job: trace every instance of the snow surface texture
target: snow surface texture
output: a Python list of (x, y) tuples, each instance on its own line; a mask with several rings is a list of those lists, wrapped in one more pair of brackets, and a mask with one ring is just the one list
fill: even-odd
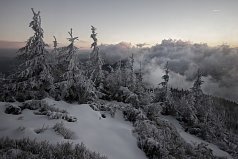
[(207, 142), (199, 138), (184, 131), (184, 130), (180, 124), (178, 120), (171, 116), (167, 116), (161, 115), (161, 118), (166, 120), (175, 127), (178, 132), (183, 139), (188, 143), (192, 145), (197, 145), (201, 143), (205, 143), (209, 149), (210, 148), (212, 151), (214, 156), (222, 157), (226, 157), (228, 159), (232, 159), (232, 157), (226, 152), (220, 149), (215, 145)]
[[(96, 111), (92, 110), (88, 104), (84, 104), (80, 105), (76, 104), (69, 104), (65, 102), (61, 101), (56, 101), (46, 98), (48, 99), (44, 99), (48, 104), (60, 109), (64, 109), (68, 111), (70, 115), (76, 116), (78, 120), (75, 122), (68, 122), (61, 119), (53, 120), (49, 120), (46, 116), (42, 115), (37, 115), (33, 114), (34, 111), (26, 109), (22, 111), (22, 114), (18, 115), (6, 114), (4, 113), (5, 109), (5, 102), (0, 102), (0, 137), (4, 137), (8, 136), (11, 138), (20, 139), (18, 138), (28, 137), (31, 139), (35, 139), (38, 141), (48, 140), (50, 143), (65, 142), (67, 141), (75, 143), (79, 143), (83, 142), (90, 150), (98, 152), (103, 155), (105, 155), (110, 159), (146, 159), (145, 153), (137, 147), (137, 143), (136, 139), (132, 134), (132, 130), (133, 128), (131, 123), (124, 120), (121, 112), (116, 113), (115, 117), (113, 119), (109, 114), (105, 113), (107, 118), (101, 118), (101, 113)], [(69, 140), (65, 139), (60, 135), (55, 132), (52, 127), (57, 123), (61, 122), (61, 120), (64, 124), (64, 126), (74, 132), (73, 140)], [(49, 127), (46, 130), (38, 134), (35, 131), (35, 130), (43, 127)], [(13, 104), (17, 105), (20, 103), (15, 103)]]

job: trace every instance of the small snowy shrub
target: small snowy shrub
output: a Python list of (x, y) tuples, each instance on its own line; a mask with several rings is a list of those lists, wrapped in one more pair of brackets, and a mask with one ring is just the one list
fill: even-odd
[(113, 117), (114, 117), (116, 113), (117, 108), (115, 107), (117, 106), (113, 106), (113, 108), (112, 106), (109, 112), (112, 118)]
[(35, 110), (40, 108), (48, 106), (48, 105), (45, 101), (41, 100), (31, 100), (24, 102), (21, 107), (23, 109)]
[(120, 106), (112, 102), (108, 102), (108, 101), (106, 102), (102, 100), (100, 101), (101, 100), (94, 102), (89, 104), (89, 105), (93, 110), (98, 111), (106, 111), (110, 113), (111, 117), (114, 117), (117, 110), (117, 109), (121, 109), (118, 107)]
[(89, 105), (93, 110), (98, 111), (110, 111), (111, 110), (111, 106), (110, 105), (105, 103), (105, 102), (100, 101), (96, 101), (94, 102), (89, 104)]
[(133, 106), (138, 108), (139, 106), (139, 100), (137, 95), (133, 93), (131, 94), (125, 99), (125, 103), (131, 103)]
[(24, 118), (24, 116), (21, 116), (16, 119), (18, 120), (23, 120)]
[(138, 107), (139, 103), (139, 100), (137, 95), (129, 90), (127, 87), (120, 87), (116, 95), (115, 96), (118, 101), (121, 101), (127, 103), (131, 103), (134, 107)]
[(126, 107), (123, 111), (123, 114), (125, 118), (129, 121), (133, 122), (133, 123), (137, 121), (137, 120), (141, 120), (146, 119), (146, 117), (143, 113), (142, 110), (137, 109), (131, 106)]
[(157, 103), (152, 103), (148, 105), (144, 106), (144, 108), (143, 108), (145, 112), (147, 117), (151, 120), (157, 117), (158, 117), (158, 116), (160, 113), (162, 109), (161, 103), (159, 102)]
[(20, 139), (16, 140), (7, 138), (0, 138), (0, 155), (1, 159), (54, 159), (107, 159), (107, 157), (103, 156), (98, 153), (94, 152), (88, 150), (83, 143), (74, 145), (71, 143), (58, 143), (57, 145), (49, 144), (47, 141), (37, 142), (34, 140), (26, 139), (28, 138)]
[(77, 118), (73, 116), (68, 116), (67, 121), (70, 122), (76, 122), (77, 120)]
[(95, 104), (97, 103), (92, 103), (88, 105), (95, 111), (99, 111), (99, 109), (97, 105)]
[(206, 144), (205, 143), (202, 143), (198, 144), (195, 148), (195, 152), (199, 152), (197, 154), (199, 155), (196, 157), (200, 158), (204, 158), (211, 159), (213, 158), (212, 150), (208, 148)]
[(23, 151), (18, 149), (10, 149), (5, 152), (4, 153), (1, 157), (3, 158), (1, 159), (27, 159), (25, 158), (30, 159), (37, 159), (37, 156), (32, 154), (33, 153)]
[(23, 109), (37, 110), (33, 113), (36, 115), (44, 115), (48, 116), (49, 119), (63, 119), (69, 122), (76, 122), (77, 120), (77, 118), (73, 116), (69, 115), (67, 111), (63, 109), (56, 108), (52, 106), (49, 106), (45, 101), (39, 100), (32, 100), (24, 103), (21, 107)]
[(20, 131), (22, 132), (27, 128), (23, 126), (19, 126), (17, 129), (17, 131)]
[(106, 115), (105, 114), (101, 114), (102, 119), (103, 118), (106, 118)]
[(9, 104), (6, 104), (5, 107), (6, 107), (5, 112), (7, 114), (12, 114), (16, 115), (21, 114), (21, 108), (20, 107)]
[(53, 128), (55, 132), (56, 132), (64, 137), (64, 139), (73, 139), (74, 133), (75, 132), (73, 132), (69, 129), (64, 126), (63, 122), (59, 122), (61, 123), (56, 123)]
[(48, 111), (46, 115), (50, 118), (48, 119), (63, 119), (69, 122), (76, 122), (77, 120), (77, 118), (73, 116), (68, 115), (67, 113), (55, 112)]
[(50, 127), (43, 125), (42, 127), (34, 130), (37, 134), (43, 133), (45, 131)]
[(54, 106), (49, 106), (47, 103), (46, 105), (42, 105), (42, 107), (38, 110), (41, 112), (47, 111), (56, 112), (64, 113), (68, 113), (66, 110), (53, 107)]
[(185, 142), (180, 136), (176, 130), (176, 128), (171, 125), (167, 122), (166, 121), (154, 118), (153, 121), (149, 120), (139, 120), (134, 123), (135, 130), (134, 128), (133, 132), (137, 134), (137, 141), (138, 147), (142, 149), (145, 153), (149, 159), (165, 159), (163, 158), (170, 159), (176, 159), (174, 158), (183, 159), (217, 159), (212, 154), (210, 149), (203, 145), (196, 147), (195, 148)]
[(69, 122), (76, 122), (77, 120), (78, 119), (74, 116), (71, 116), (67, 114), (61, 118)]

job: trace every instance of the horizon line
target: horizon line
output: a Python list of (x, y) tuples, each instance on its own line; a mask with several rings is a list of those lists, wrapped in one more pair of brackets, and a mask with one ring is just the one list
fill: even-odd
[[(123, 41), (108, 43), (102, 43), (97, 46), (104, 45), (115, 45), (123, 43), (129, 44), (131, 48), (132, 47), (136, 47), (139, 44), (146, 44), (147, 46), (141, 48), (149, 48), (157, 45), (162, 44), (163, 40), (171, 40), (175, 42), (180, 41), (188, 43), (192, 45), (197, 44), (205, 44), (209, 47), (216, 47), (224, 45), (226, 45), (232, 48), (238, 48), (238, 44), (230, 44), (225, 42), (218, 44), (211, 44), (204, 42), (194, 42), (189, 40), (175, 39), (167, 38), (169, 39), (164, 39), (157, 43), (146, 43), (148, 42), (142, 43), (135, 43), (127, 41)], [(27, 41), (19, 41), (1, 40), (0, 38), (0, 49), (19, 49), (25, 46), (26, 42)], [(79, 49), (86, 50), (90, 50), (91, 48), (90, 49), (91, 42), (86, 41), (87, 45), (83, 46), (80, 46), (82, 45), (76, 43), (75, 46), (79, 48)], [(67, 43), (60, 43), (61, 45), (57, 48), (68, 46)], [(53, 44), (46, 43), (50, 46), (46, 48), (48, 48), (52, 49)], [(83, 41), (84, 43), (86, 42), (84, 41)]]

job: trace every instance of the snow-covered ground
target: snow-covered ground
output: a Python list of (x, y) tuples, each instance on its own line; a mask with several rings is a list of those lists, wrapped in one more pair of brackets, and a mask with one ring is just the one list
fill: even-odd
[[(32, 110), (24, 109), (21, 115), (13, 115), (4, 113), (5, 107), (4, 108), (5, 103), (0, 102), (0, 137), (7, 136), (14, 138), (20, 138), (27, 137), (41, 141), (43, 140), (47, 140), (51, 143), (63, 142), (68, 141), (75, 143), (79, 143), (83, 142), (89, 149), (100, 153), (107, 156), (110, 159), (146, 159), (144, 152), (140, 150), (137, 146), (137, 142), (135, 137), (133, 136), (132, 131), (133, 128), (131, 123), (124, 120), (121, 112), (116, 113), (115, 117), (113, 119), (108, 113), (106, 118), (101, 118), (101, 113), (93, 110), (86, 104), (79, 105), (77, 104), (69, 104), (65, 102), (61, 101), (56, 101), (49, 99), (45, 99), (49, 104), (55, 107), (60, 109), (64, 109), (68, 111), (70, 115), (77, 117), (77, 122), (68, 122), (64, 120), (58, 119), (49, 120), (47, 116), (41, 115), (35, 115)], [(75, 133), (73, 140), (66, 140), (61, 136), (55, 133), (52, 128), (54, 124), (63, 120), (65, 126)], [(44, 132), (39, 134), (35, 133), (35, 129), (43, 127), (50, 127)]]
[(188, 143), (193, 145), (197, 145), (201, 143), (204, 143), (208, 145), (208, 148), (210, 148), (215, 156), (222, 157), (227, 157), (228, 159), (232, 159), (231, 155), (224, 151), (220, 149), (215, 145), (207, 142), (199, 138), (184, 131), (184, 130), (180, 124), (178, 120), (171, 116), (167, 116), (161, 115), (162, 118), (166, 120), (174, 126), (182, 138)]

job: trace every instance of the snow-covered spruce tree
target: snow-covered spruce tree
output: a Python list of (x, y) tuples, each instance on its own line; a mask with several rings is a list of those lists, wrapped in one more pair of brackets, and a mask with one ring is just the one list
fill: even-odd
[(86, 77), (83, 69), (80, 69), (81, 66), (78, 57), (77, 52), (78, 54), (78, 48), (74, 46), (74, 41), (79, 39), (78, 38), (73, 36), (72, 27), (69, 33), (70, 37), (66, 39), (70, 40), (70, 45), (66, 47), (60, 48), (59, 57), (59, 64), (62, 73), (60, 77), (60, 81), (56, 83), (57, 88), (58, 92), (56, 94), (57, 98), (60, 99), (64, 99), (68, 101), (77, 101), (81, 103), (88, 102), (86, 101), (90, 100), (95, 97), (94, 92), (94, 87), (92, 81), (90, 80)]
[(122, 69), (122, 65), (121, 58), (120, 60), (117, 64), (117, 67), (115, 72), (117, 85), (118, 87), (121, 86), (122, 82), (122, 72), (121, 67)]
[(122, 77), (121, 64), (121, 59), (118, 63), (117, 61), (116, 68), (112, 71), (109, 72), (107, 76), (104, 77), (106, 77), (105, 82), (106, 80), (105, 84), (105, 88), (108, 92), (109, 96), (116, 94), (116, 93), (122, 84), (122, 79), (121, 81)]
[(130, 57), (130, 76), (129, 89), (132, 91), (136, 90), (135, 89), (135, 79), (134, 64), (134, 57), (133, 53)]
[[(130, 86), (131, 86), (131, 81), (130, 83), (131, 75), (131, 65), (128, 60), (121, 61), (121, 60), (117, 62), (115, 66), (117, 68), (112, 72), (111, 72), (106, 76), (105, 83), (105, 89), (108, 93), (109, 95), (107, 96), (111, 99), (116, 100), (121, 102), (130, 103), (134, 106), (138, 108), (139, 104), (138, 96)], [(136, 74), (132, 75), (135, 76), (135, 75)]]
[(197, 75), (192, 88), (191, 87), (192, 94), (194, 98), (195, 102), (194, 100), (195, 103), (199, 101), (198, 100), (202, 97), (203, 93), (202, 88), (201, 90), (201, 85), (202, 85), (204, 81), (202, 79), (202, 74), (200, 70), (198, 70), (197, 73)]
[[(50, 54), (50, 58), (49, 62), (53, 65), (57, 65), (57, 57), (59, 53), (59, 49), (57, 48), (58, 44), (58, 42), (55, 36), (53, 36), (54, 40), (53, 43), (53, 47), (54, 49), (50, 52), (49, 56)], [(52, 71), (53, 77), (54, 75), (54, 71)]]
[(9, 95), (6, 93), (8, 93), (7, 88), (7, 84), (5, 76), (5, 73), (4, 75), (1, 71), (0, 74), (0, 85), (3, 87), (0, 87), (0, 101), (6, 101), (5, 96)]
[(189, 126), (193, 126), (193, 125), (197, 124), (198, 120), (196, 115), (196, 111), (191, 103), (191, 100), (190, 95), (185, 95), (183, 96), (179, 99), (176, 100), (175, 96), (173, 99), (175, 103), (174, 105), (176, 112), (177, 110), (178, 117), (180, 120), (181, 121), (185, 123), (185, 124)]
[(123, 64), (123, 66), (121, 70), (122, 76), (121, 81), (122, 79), (122, 86), (130, 88), (128, 87), (130, 87), (131, 77), (130, 79), (131, 75), (131, 65), (130, 60), (126, 59)]
[[(205, 96), (202, 91), (201, 86), (203, 82), (201, 78), (202, 78), (202, 75), (200, 71), (198, 69), (197, 75), (192, 88), (191, 89), (188, 94), (182, 96), (181, 99), (176, 99), (176, 97), (173, 98), (173, 99), (175, 103), (174, 105), (177, 112), (181, 119), (186, 125), (190, 127), (197, 126), (198, 123), (206, 120), (208, 111), (211, 108), (205, 108), (209, 105), (209, 101), (204, 98)], [(200, 121), (198, 120), (203, 119)]]
[(135, 93), (140, 94), (144, 91), (143, 88), (143, 83), (142, 70), (141, 61), (140, 63), (140, 67), (138, 73), (136, 75), (136, 80), (135, 89)]
[(169, 76), (168, 61), (165, 66), (165, 75), (162, 76), (162, 78), (164, 81), (160, 83), (162, 86), (162, 93), (163, 91), (162, 101), (166, 101), (168, 97), (169, 93), (168, 90), (169, 92), (168, 87)]
[[(205, 113), (201, 111), (204, 110), (201, 108), (204, 107), (206, 104), (206, 102), (204, 103), (205, 105), (203, 105), (202, 101), (204, 96), (203, 92), (201, 88), (201, 86), (203, 83), (202, 78), (202, 74), (200, 70), (198, 69), (196, 76), (196, 78), (194, 82), (192, 89), (191, 87), (191, 92), (189, 97), (190, 99), (190, 103), (193, 108), (195, 113), (199, 118), (200, 115), (198, 114), (202, 114)], [(200, 112), (201, 113), (197, 112), (197, 111), (198, 109)], [(202, 110), (199, 110), (200, 108)]]
[(168, 88), (169, 77), (169, 73), (168, 62), (167, 62), (164, 68), (165, 72), (165, 73), (162, 77), (162, 78), (164, 81), (159, 84), (159, 85), (163, 86), (161, 88), (157, 88), (155, 92), (155, 101), (158, 102), (163, 102), (163, 109), (161, 113), (166, 114), (173, 114), (174, 112), (173, 105), (172, 107), (171, 101), (170, 90)]
[(99, 91), (103, 89), (104, 81), (104, 74), (102, 69), (103, 61), (100, 55), (99, 48), (97, 44), (97, 37), (96, 28), (93, 26), (91, 26), (91, 29), (92, 33), (90, 37), (93, 39), (93, 43), (91, 44), (91, 48), (93, 48), (92, 52), (91, 53), (89, 59), (88, 70), (89, 68), (88, 76), (92, 79), (96, 86), (99, 90)]
[(135, 81), (134, 87), (134, 91), (138, 96), (140, 106), (146, 105), (150, 103), (152, 100), (151, 92), (145, 88), (145, 86), (143, 82), (142, 69), (142, 65), (140, 61), (140, 67), (137, 73), (135, 74), (136, 76), (134, 81)]
[(52, 37), (54, 38), (53, 45), (54, 49), (56, 49), (58, 44), (58, 43), (55, 36)]
[(37, 14), (32, 7), (32, 11), (34, 15), (32, 20), (29, 25), (34, 31), (34, 35), (28, 39), (26, 46), (20, 49), (18, 52), (19, 53), (18, 58), (22, 63), (18, 67), (17, 72), (12, 75), (13, 83), (11, 88), (14, 93), (15, 91), (16, 99), (23, 100), (27, 99), (32, 98), (36, 99), (45, 97), (50, 90), (52, 86), (53, 80), (51, 73), (51, 68), (47, 60), (48, 51), (44, 48), (48, 45), (44, 43), (43, 38), (43, 34), (44, 32), (41, 26), (41, 21), (40, 12), (39, 10)]
[[(168, 66), (168, 62), (167, 62), (164, 68), (165, 70), (165, 75), (162, 76), (162, 78), (164, 81), (160, 83), (159, 84), (155, 91), (155, 102), (165, 102), (168, 95), (168, 89), (169, 73)], [(161, 84), (162, 88), (159, 87)]]
[[(132, 60), (130, 56), (130, 58), (123, 59), (123, 60), (121, 59), (115, 63), (115, 67), (116, 67), (114, 72), (115, 74), (115, 82), (116, 82), (118, 86), (126, 87), (130, 89), (131, 92), (132, 90), (132, 88), (135, 84), (135, 75), (133, 66), (134, 64), (134, 57)], [(134, 84), (133, 83), (133, 77), (134, 79)]]
[(209, 108), (210, 110), (212, 106), (211, 103), (213, 102), (211, 98), (207, 98), (206, 95), (204, 95), (202, 90), (201, 87), (204, 81), (202, 79), (202, 74), (200, 70), (198, 70), (197, 73), (196, 78), (194, 82), (193, 87), (191, 89), (191, 103), (195, 110), (196, 110), (195, 112), (199, 121), (203, 123), (206, 122), (208, 113), (209, 113)]

